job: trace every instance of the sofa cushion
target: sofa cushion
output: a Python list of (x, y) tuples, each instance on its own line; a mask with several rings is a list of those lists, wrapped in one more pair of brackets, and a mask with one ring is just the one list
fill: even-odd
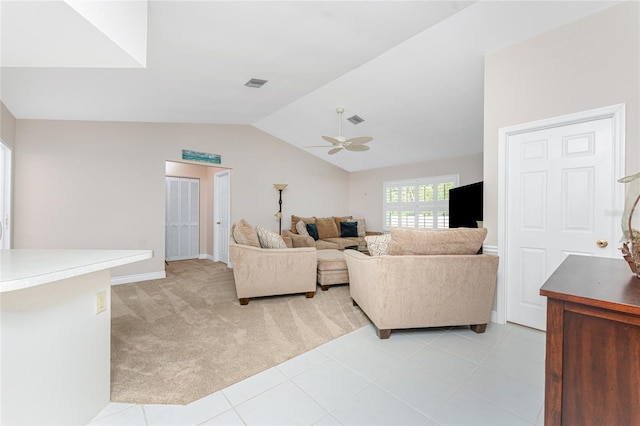
[(255, 228), (244, 219), (240, 219), (232, 228), (232, 234), (234, 239), (237, 244), (253, 246), (254, 247), (261, 247), (259, 239)]
[(367, 247), (371, 256), (377, 256), (386, 255), (388, 250), (389, 243), (391, 239), (391, 234), (386, 233), (381, 235), (365, 236), (364, 238), (367, 244)]
[(388, 255), (470, 255), (478, 253), (487, 234), (487, 228), (463, 228), (441, 229), (424, 229), (392, 228), (390, 233), (391, 237), (388, 250)]
[(260, 244), (261, 248), (287, 248), (287, 247), (282, 237), (276, 233), (268, 230), (260, 226), (256, 226), (256, 230)]
[(328, 218), (316, 218), (316, 224), (318, 232), (319, 239), (333, 238), (340, 237), (340, 233), (339, 229), (334, 220), (332, 216)]
[(340, 237), (358, 237), (358, 231), (357, 227), (358, 223), (354, 221), (349, 221), (345, 222), (340, 222)]
[(317, 218), (313, 217), (299, 217), (295, 215), (291, 215), (291, 232), (298, 234), (296, 233), (298, 233), (296, 228), (297, 222), (302, 221), (306, 224), (311, 223), (315, 223)]
[(319, 238), (318, 234), (317, 225), (314, 223), (309, 223), (311, 224), (306, 224), (306, 229), (309, 236), (313, 237), (313, 239), (317, 241)]
[(316, 241), (315, 242), (315, 246), (317, 250), (334, 249), (340, 249), (340, 245), (334, 242), (327, 240), (318, 240)]
[(365, 237), (366, 235), (365, 219), (354, 219), (357, 223), (358, 237)]
[(302, 236), (309, 236), (309, 234), (307, 230), (306, 225), (304, 221), (301, 220), (297, 222), (296, 227), (297, 233)]

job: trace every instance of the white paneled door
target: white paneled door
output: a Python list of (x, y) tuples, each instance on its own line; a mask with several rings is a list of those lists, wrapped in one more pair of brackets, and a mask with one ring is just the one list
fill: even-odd
[(166, 237), (165, 258), (169, 261), (199, 258), (199, 180), (186, 178), (166, 177)]
[(506, 203), (507, 261), (505, 268), (507, 283), (507, 321), (543, 330), (546, 330), (546, 298), (539, 295), (539, 290), (548, 277), (569, 254), (605, 257), (621, 257), (618, 250), (619, 240), (620, 216), (611, 213), (622, 208), (616, 205), (614, 185), (618, 185), (614, 164), (614, 126), (612, 117), (593, 120), (510, 135), (507, 141), (507, 199)]
[(215, 225), (214, 230), (214, 260), (222, 262), (229, 265), (229, 256), (228, 251), (230, 231), (230, 170), (225, 171), (214, 174), (214, 184), (215, 192), (214, 197), (215, 201), (214, 210), (214, 221)]

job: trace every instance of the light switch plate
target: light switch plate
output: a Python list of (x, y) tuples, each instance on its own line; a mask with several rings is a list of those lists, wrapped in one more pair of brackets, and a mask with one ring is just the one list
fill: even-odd
[(106, 293), (106, 291), (103, 291), (96, 293), (96, 314), (98, 314), (105, 311), (107, 306)]

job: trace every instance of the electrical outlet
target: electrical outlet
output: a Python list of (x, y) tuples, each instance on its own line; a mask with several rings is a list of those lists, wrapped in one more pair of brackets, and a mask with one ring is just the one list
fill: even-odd
[(96, 314), (98, 314), (105, 311), (107, 307), (106, 291), (102, 291), (98, 293), (96, 293)]

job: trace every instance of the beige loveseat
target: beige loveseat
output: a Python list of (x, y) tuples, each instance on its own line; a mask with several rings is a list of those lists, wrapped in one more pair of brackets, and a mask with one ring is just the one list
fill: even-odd
[[(355, 219), (351, 216), (309, 217), (300, 217), (292, 214), (291, 219), (291, 229), (283, 231), (282, 235), (286, 237), (304, 237), (319, 250), (328, 249), (333, 249), (344, 250), (346, 247), (366, 244), (364, 237), (367, 235), (375, 235), (381, 233), (366, 231), (364, 219)], [(341, 229), (341, 222), (357, 223), (357, 235), (351, 236), (344, 236)], [(298, 228), (298, 222), (302, 221), (304, 225), (311, 224), (315, 225), (318, 233), (318, 239), (314, 240), (312, 237), (308, 236), (307, 230), (303, 226), (303, 235)]]
[[(232, 233), (229, 244), (229, 254), (232, 265), (237, 294), (241, 305), (247, 305), (250, 298), (286, 294), (304, 293), (308, 299), (315, 296), (317, 264), (316, 248), (312, 246), (302, 246), (309, 242), (299, 238), (282, 238), (274, 233), (268, 233), (265, 238), (259, 238), (256, 229), (242, 219), (232, 226)], [(278, 248), (270, 248), (264, 247), (271, 245)]]
[(345, 250), (344, 255), (350, 276), (350, 293), (353, 300), (367, 315), (374, 324), (379, 338), (388, 338), (393, 329), (469, 325), (474, 332), (483, 333), (490, 320), (496, 285), (498, 256), (477, 253), (486, 235), (486, 229), (411, 230), (399, 228), (391, 229), (387, 253), (377, 256), (369, 256), (354, 250)]

